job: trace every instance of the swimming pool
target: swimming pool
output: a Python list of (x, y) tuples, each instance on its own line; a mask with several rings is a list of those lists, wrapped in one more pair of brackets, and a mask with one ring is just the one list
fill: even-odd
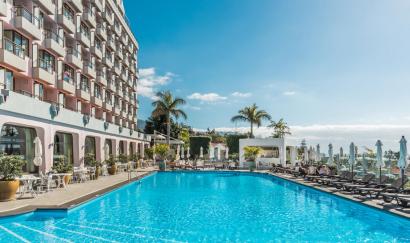
[(272, 176), (248, 173), (228, 172), (159, 172), (143, 179), (139, 182), (132, 183), (94, 200), (68, 211), (42, 211), (19, 216), (0, 219), (0, 238), (2, 242), (42, 242), (46, 241), (65, 242), (181, 242), (233, 242), (300, 241), (319, 242), (363, 242), (410, 241), (410, 220), (405, 219), (376, 210)]

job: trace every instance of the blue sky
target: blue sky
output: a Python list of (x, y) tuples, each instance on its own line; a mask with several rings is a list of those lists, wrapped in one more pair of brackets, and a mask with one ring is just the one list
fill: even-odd
[[(284, 118), (291, 126), (308, 129), (313, 127), (324, 130), (336, 127), (340, 130), (357, 126), (367, 129), (377, 127), (377, 131), (372, 133), (375, 138), (385, 136), (386, 126), (397, 126), (397, 134), (410, 132), (410, 111), (408, 107), (410, 94), (410, 1), (345, 0), (341, 1), (310, 0), (124, 0), (127, 14), (140, 45), (139, 64), (141, 75), (139, 94), (141, 105), (139, 112), (140, 118), (147, 118), (152, 110), (151, 103), (152, 94), (159, 90), (170, 90), (189, 102), (185, 109), (189, 116), (187, 123), (196, 128), (239, 129), (247, 124), (232, 124), (229, 119), (243, 106), (256, 103), (271, 114), (274, 119)], [(327, 138), (321, 137), (319, 141), (325, 143)], [(302, 133), (304, 137), (315, 136)]]

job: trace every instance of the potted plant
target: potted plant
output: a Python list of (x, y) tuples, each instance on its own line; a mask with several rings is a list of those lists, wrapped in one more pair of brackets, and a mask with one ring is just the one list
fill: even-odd
[(112, 155), (110, 155), (109, 159), (105, 160), (105, 162), (109, 167), (107, 169), (109, 174), (111, 175), (115, 175), (117, 170), (116, 161), (115, 157)]
[(19, 187), (20, 181), (16, 178), (22, 175), (22, 168), (25, 162), (20, 156), (10, 155), (0, 155), (0, 201), (6, 201), (15, 200), (15, 195)]
[(169, 146), (166, 144), (158, 144), (160, 145), (156, 145), (154, 148), (155, 155), (158, 157), (159, 163), (159, 169), (162, 171), (166, 169), (166, 166), (165, 161), (167, 156), (169, 152)]
[[(72, 174), (73, 170), (73, 166), (69, 163), (65, 161), (65, 157), (62, 157), (57, 160), (55, 160), (52, 169), (58, 173), (70, 173)], [(64, 182), (66, 185), (71, 181), (72, 175), (67, 175), (65, 176), (64, 177)]]
[(95, 167), (95, 177), (97, 180), (100, 174), (101, 169), (100, 169), (102, 165), (100, 161), (97, 161), (94, 154), (92, 153), (87, 153), (84, 158), (85, 165), (89, 167)]
[(244, 154), (245, 158), (248, 163), (249, 169), (250, 171), (254, 171), (256, 167), (256, 159), (259, 154), (260, 154), (261, 150), (261, 148), (259, 147), (250, 146), (246, 146), (245, 148), (244, 146)]

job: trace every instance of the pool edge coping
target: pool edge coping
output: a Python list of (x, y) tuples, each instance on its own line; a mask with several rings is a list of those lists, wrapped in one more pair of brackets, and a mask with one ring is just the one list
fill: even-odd
[(62, 210), (67, 211), (71, 209), (82, 205), (95, 199), (105, 195), (128, 184), (129, 184), (151, 175), (157, 172), (156, 170), (152, 171), (147, 171), (145, 174), (139, 175), (129, 180), (122, 181), (120, 182), (90, 193), (79, 197), (75, 199), (65, 202), (59, 205), (29, 205), (18, 208), (0, 212), (0, 219), (11, 217), (18, 216), (30, 213), (41, 210)]

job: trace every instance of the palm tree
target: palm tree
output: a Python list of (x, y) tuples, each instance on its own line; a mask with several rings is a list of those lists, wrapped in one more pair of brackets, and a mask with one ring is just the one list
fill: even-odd
[(173, 97), (173, 96), (170, 91), (165, 91), (163, 92), (159, 92), (155, 95), (159, 98), (153, 102), (152, 103), (152, 104), (155, 108), (152, 113), (153, 118), (154, 117), (165, 116), (166, 118), (167, 132), (167, 143), (169, 146), (170, 142), (171, 117), (177, 119), (180, 117), (184, 117), (182, 118), (187, 119), (187, 115), (186, 114), (183, 110), (179, 109), (178, 110), (178, 106), (183, 105), (187, 102), (183, 99), (178, 97)]
[(266, 111), (262, 110), (258, 110), (258, 106), (254, 103), (253, 105), (246, 107), (238, 111), (238, 115), (236, 115), (230, 119), (233, 122), (242, 121), (249, 122), (250, 124), (250, 137), (252, 138), (254, 137), (253, 132), (253, 128), (255, 123), (259, 128), (261, 126), (262, 120), (269, 120), (272, 118), (271, 117)]
[(274, 132), (273, 137), (279, 138), (283, 138), (286, 135), (291, 135), (290, 129), (286, 122), (285, 123), (283, 118), (281, 118), (278, 122), (272, 121), (271, 120), (271, 124), (267, 127), (274, 128)]

